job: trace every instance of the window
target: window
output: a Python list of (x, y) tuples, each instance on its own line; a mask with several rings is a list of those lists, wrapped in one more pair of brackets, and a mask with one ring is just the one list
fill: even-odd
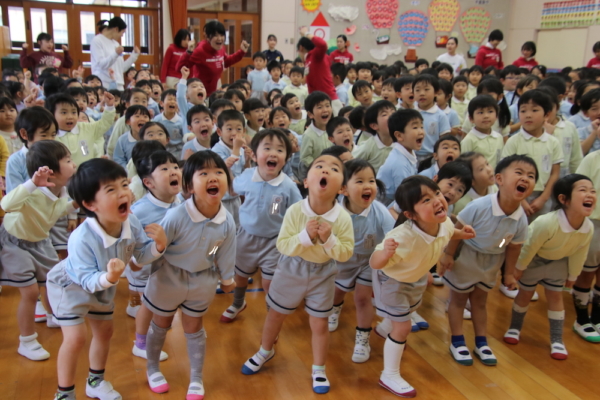
[(61, 10), (53, 9), (52, 12), (53, 38), (57, 49), (61, 49), (62, 45), (68, 45), (68, 29), (67, 14), (66, 10)]
[(150, 36), (150, 31), (152, 26), (151, 24), (152, 20), (150, 16), (144, 15), (140, 15), (139, 19), (140, 19), (139, 27), (140, 37), (140, 42), (138, 45), (140, 46), (140, 50), (142, 54), (150, 54), (150, 43), (151, 45)]
[(39, 49), (39, 46), (37, 42), (37, 38), (40, 33), (44, 32), (48, 32), (47, 27), (46, 14), (46, 10), (44, 9), (31, 8), (30, 11), (31, 17), (30, 24), (33, 44), (35, 49)]
[(8, 18), (10, 22), (9, 30), (11, 39), (11, 47), (14, 49), (20, 49), (26, 41), (26, 34), (25, 19), (24, 12), (22, 7), (18, 7), (8, 6)]
[(90, 51), (90, 45), (97, 31), (96, 26), (95, 16), (94, 12), (81, 11), (80, 14), (80, 23), (81, 37), (82, 49), (85, 53)]

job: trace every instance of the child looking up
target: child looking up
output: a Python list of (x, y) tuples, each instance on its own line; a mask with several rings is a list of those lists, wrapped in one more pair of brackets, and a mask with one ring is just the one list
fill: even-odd
[(415, 108), (414, 105), (414, 97), (413, 90), (414, 76), (402, 76), (395, 81), (394, 85), (394, 89), (397, 97), (400, 101), (397, 108), (411, 109)]
[[(457, 159), (461, 154), (461, 143), (455, 136), (447, 135), (437, 141), (434, 146), (434, 152), (432, 158), (428, 160), (427, 159), (420, 163), (419, 168), (419, 175), (427, 176), (431, 179), (435, 180), (434, 178), (444, 165)], [(426, 165), (432, 165), (429, 167)]]
[(182, 159), (182, 150), (184, 145), (183, 140), (183, 134), (187, 129), (184, 116), (179, 113), (177, 102), (177, 92), (173, 89), (169, 89), (161, 93), (160, 101), (160, 105), (163, 110), (164, 111), (153, 118), (153, 121), (158, 122), (164, 125), (168, 131), (169, 137), (169, 142), (166, 149), (169, 151), (178, 159)]
[(351, 93), (358, 103), (363, 107), (367, 108), (373, 104), (373, 92), (372, 88), (371, 83), (365, 80), (358, 80), (352, 87)]
[(302, 105), (299, 98), (295, 94), (289, 93), (283, 96), (280, 103), (281, 106), (288, 109), (291, 115), (291, 121), (289, 129), (295, 132), (300, 135), (302, 135), (306, 128), (306, 122), (307, 114), (306, 110), (302, 110)]
[(151, 116), (147, 108), (140, 105), (134, 105), (136, 106), (131, 106), (126, 110), (125, 117), (126, 122), (130, 129), (129, 133), (120, 137), (115, 148), (113, 156), (114, 161), (125, 168), (131, 157), (131, 152), (136, 142), (140, 140), (139, 132), (146, 123), (150, 121)]
[(355, 146), (353, 139), (353, 133), (352, 128), (349, 121), (343, 117), (333, 117), (327, 124), (327, 134), (330, 142), (334, 145), (346, 147), (351, 153)]
[(496, 167), (496, 180), (499, 187), (498, 194), (483, 197), (468, 204), (466, 208), (458, 214), (455, 229), (459, 229), (468, 224), (477, 232), (477, 237), (464, 240), (462, 248), (458, 251), (460, 240), (452, 240), (446, 248), (438, 266), (438, 274), (444, 277), (444, 282), (450, 289), (450, 301), (448, 315), (452, 337), (450, 351), (454, 360), (463, 365), (472, 365), (473, 360), (465, 342), (463, 334), (463, 311), (468, 300), (470, 300), (472, 317), (475, 334), (475, 345), (474, 352), (484, 365), (497, 365), (497, 360), (487, 342), (487, 320), (486, 305), (488, 292), (495, 286), (498, 273), (504, 262), (506, 266), (505, 286), (511, 284), (510, 279), (506, 277), (513, 272), (523, 244), (527, 237), (527, 217), (520, 204), (532, 193), (538, 176), (537, 168), (533, 159), (520, 155), (513, 155), (503, 159)]
[(336, 272), (335, 261), (342, 262), (349, 260), (354, 249), (354, 238), (351, 218), (335, 200), (345, 187), (344, 165), (339, 158), (328, 155), (316, 157), (309, 167), (304, 184), (309, 193), (307, 198), (291, 206), (285, 215), (281, 229), (277, 239), (277, 248), (282, 255), (271, 284), (266, 302), (270, 306), (263, 330), (260, 350), (244, 363), (241, 373), (249, 375), (259, 372), (264, 363), (274, 357), (273, 347), (286, 316), (294, 312), (304, 300), (306, 310), (309, 316), (312, 333), (313, 353), (312, 379), (314, 392), (320, 394), (329, 392), (330, 384), (326, 377), (325, 366), (329, 338), (328, 323), (328, 316), (332, 313)]
[(256, 98), (250, 98), (245, 101), (243, 106), (243, 110), (244, 116), (246, 120), (246, 134), (251, 138), (259, 131), (262, 129), (265, 121), (265, 107), (264, 103), (260, 100)]
[(364, 116), (364, 123), (367, 130), (373, 136), (364, 141), (355, 149), (353, 154), (355, 158), (362, 159), (370, 163), (376, 174), (379, 170), (386, 160), (392, 149), (393, 140), (390, 134), (388, 123), (389, 118), (396, 110), (394, 104), (385, 100), (380, 100), (367, 109)]
[(149, 96), (141, 89), (137, 88), (133, 88), (125, 92), (122, 100), (124, 100), (124, 105), (120, 112), (121, 116), (114, 124), (111, 132), (109, 129), (109, 138), (105, 146), (106, 148), (106, 153), (109, 157), (113, 156), (115, 148), (119, 138), (130, 129), (126, 123), (124, 114), (127, 108), (133, 105), (141, 105), (147, 108)]
[(515, 344), (519, 342), (525, 315), (537, 284), (544, 286), (548, 307), (548, 314), (550, 329), (550, 350), (552, 359), (566, 360), (568, 354), (562, 339), (563, 326), (565, 313), (562, 294), (563, 287), (572, 288), (584, 265), (593, 235), (593, 223), (587, 218), (593, 213), (596, 203), (596, 191), (590, 179), (580, 174), (572, 174), (557, 181), (553, 189), (554, 200), (559, 205), (559, 209), (539, 217), (529, 225), (528, 238), (521, 251), (513, 277), (506, 277), (507, 286), (515, 286), (518, 280), (519, 290), (513, 305), (510, 327), (504, 336), (504, 341), (510, 344)]
[(439, 84), (438, 79), (430, 75), (423, 74), (416, 77), (413, 83), (413, 90), (415, 99), (418, 105), (418, 109), (423, 117), (423, 126), (426, 133), (422, 147), (417, 153), (420, 160), (432, 155), (435, 142), (443, 135), (450, 133), (451, 129), (447, 116), (435, 103), (436, 94), (439, 90)]
[(477, 152), (484, 156), (493, 171), (501, 158), (504, 140), (501, 134), (495, 131), (493, 127), (496, 123), (499, 108), (496, 100), (488, 95), (479, 95), (469, 102), (468, 110), (469, 120), (473, 127), (462, 141), (461, 146), (463, 152)]
[(446, 246), (451, 240), (469, 239), (475, 237), (475, 231), (469, 226), (454, 227), (450, 218), (447, 217), (448, 205), (439, 188), (431, 179), (421, 176), (413, 176), (404, 180), (395, 193), (395, 200), (403, 211), (393, 230), (386, 234), (384, 241), (378, 244), (370, 258), (374, 297), (378, 316), (391, 319), (393, 327), (386, 339), (384, 347), (384, 368), (379, 380), (379, 384), (396, 395), (403, 397), (414, 397), (417, 392), (400, 374), (400, 365), (408, 334), (411, 330), (410, 313), (419, 307), (426, 287), (430, 268), (437, 262)]
[(321, 153), (325, 149), (332, 145), (327, 136), (326, 127), (328, 122), (333, 116), (333, 112), (331, 104), (331, 99), (324, 92), (315, 91), (308, 96), (305, 105), (308, 117), (311, 121), (303, 136), (303, 141), (300, 154), (301, 164), (301, 179), (305, 178), (309, 166)]
[(269, 129), (259, 132), (254, 136), (250, 145), (252, 149), (252, 160), (257, 163), (257, 167), (247, 169), (240, 175), (234, 179), (233, 187), (236, 193), (246, 198), (240, 209), (240, 227), (236, 236), (236, 249), (238, 256), (235, 263), (235, 287), (233, 304), (224, 311), (220, 319), (221, 322), (232, 322), (246, 307), (245, 295), (249, 279), (260, 267), (262, 278), (262, 287), (267, 294), (281, 255), (276, 247), (277, 237), (288, 209), (302, 198), (297, 186), (282, 170), (291, 156), (291, 144), (283, 131), (278, 129)]
[(382, 86), (381, 96), (382, 100), (385, 100), (391, 102), (395, 108), (398, 108), (399, 104), (394, 87), (397, 78), (392, 77), (387, 79), (383, 81)]
[(291, 69), (290, 76), (291, 84), (285, 87), (282, 92), (284, 95), (289, 94), (293, 94), (300, 100), (300, 104), (304, 104), (306, 99), (308, 96), (308, 91), (307, 86), (303, 84), (304, 74), (304, 68), (298, 67), (294, 67)]
[(404, 110), (400, 110), (391, 115), (388, 120), (388, 128), (393, 142), (391, 151), (384, 163), (379, 170), (376, 177), (384, 183), (386, 192), (384, 204), (389, 205), (395, 198), (396, 191), (404, 179), (417, 174), (417, 158), (416, 151), (420, 150), (425, 136), (425, 132), (423, 128), (423, 117), (418, 111), (408, 109)]
[(486, 158), (481, 153), (473, 152), (463, 152), (457, 161), (464, 163), (471, 171), (473, 179), (471, 188), (457, 203), (454, 209), (454, 213), (457, 214), (465, 208), (467, 204), (474, 200), (497, 192), (498, 188), (495, 184), (495, 177), (494, 170), (489, 164)]
[(187, 112), (187, 119), (188, 129), (194, 134), (195, 138), (187, 142), (182, 149), (183, 155), (183, 159), (186, 160), (192, 154), (198, 151), (208, 150), (210, 149), (211, 135), (214, 123), (213, 115), (207, 107), (203, 105), (195, 105)]

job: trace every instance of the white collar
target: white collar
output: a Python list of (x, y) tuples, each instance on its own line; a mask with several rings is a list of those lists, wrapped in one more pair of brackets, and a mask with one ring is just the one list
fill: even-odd
[(346, 197), (344, 196), (342, 196), (340, 203), (343, 209), (347, 211), (349, 215), (356, 215), (367, 218), (366, 217), (370, 214), (369, 213), (372, 207), (372, 203), (360, 214), (355, 214), (351, 211), (345, 206)]
[(465, 97), (462, 101), (453, 96), (451, 102), (454, 103), (464, 104), (468, 102), (468, 101)]
[(28, 153), (29, 149), (24, 145), (23, 146), (20, 150), (20, 152), (22, 152), (25, 156)]
[(319, 215), (314, 212), (310, 206), (308, 196), (306, 199), (302, 200), (301, 207), (302, 212), (309, 217), (315, 217), (319, 216), (333, 224), (337, 219), (339, 215), (342, 208), (339, 203), (336, 202), (331, 210), (326, 213), (322, 215)]
[[(197, 208), (194, 202), (194, 195), (185, 201), (185, 207), (188, 214), (193, 222), (199, 223), (209, 219), (201, 213)], [(227, 212), (225, 208), (221, 202), (219, 211), (213, 219), (208, 221), (218, 224), (221, 224), (226, 221)]]
[(585, 116), (583, 113), (583, 111), (579, 111), (576, 115), (579, 115), (584, 121), (588, 121), (589, 119), (589, 117)]
[(285, 174), (281, 172), (278, 176), (269, 181), (265, 181), (260, 175), (258, 171), (258, 167), (255, 167), (254, 170), (253, 175), (251, 179), (252, 182), (265, 182), (272, 186), (276, 187), (280, 185), (284, 180), (285, 178)]
[(47, 187), (38, 187), (38, 189), (52, 201), (56, 201), (63, 198), (68, 197), (68, 194), (66, 186), (62, 188), (60, 193), (58, 197), (51, 192)]
[(485, 46), (486, 47), (491, 49), (495, 49), (491, 43), (489, 42), (487, 42)]
[(416, 108), (418, 111), (433, 114), (437, 113), (440, 110), (436, 103), (434, 102), (433, 106), (427, 110), (423, 110), (417, 107)]
[[(223, 138), (219, 138), (219, 142), (214, 146), (218, 145), (222, 145), (227, 151), (230, 156), (232, 153), (232, 149), (231, 149), (226, 145), (222, 139)], [(242, 152), (240, 155), (241, 156)]]
[(78, 127), (79, 123), (76, 123), (75, 127), (70, 131), (60, 130), (58, 131), (57, 136), (58, 137), (62, 137), (66, 135), (67, 133), (78, 134), (79, 134), (79, 130)]
[(562, 119), (562, 115), (560, 118), (559, 116), (559, 120), (556, 125), (557, 128), (564, 128), (566, 125), (566, 123), (564, 119)]
[(386, 146), (379, 138), (377, 134), (376, 134), (374, 135), (373, 136), (373, 141), (374, 139), (376, 145), (378, 149), (382, 149), (391, 146)]
[(585, 218), (583, 223), (581, 227), (577, 230), (573, 228), (570, 224), (566, 215), (563, 209), (560, 209), (557, 214), (558, 218), (558, 222), (561, 229), (564, 233), (569, 233), (576, 232), (585, 234), (590, 231), (592, 225), (588, 218)]
[(181, 120), (181, 115), (180, 117), (179, 113), (175, 113), (173, 118), (172, 119), (168, 119), (163, 112), (163, 116), (164, 120), (169, 121), (173, 123), (179, 123)]
[(196, 151), (200, 151), (209, 150), (200, 144), (197, 138), (194, 138), (192, 144), (194, 148)]
[(479, 131), (475, 128), (472, 128), (471, 132), (469, 133), (473, 133), (477, 138), (481, 139), (485, 139), (489, 137), (502, 137), (499, 133), (495, 132), (492, 128), (492, 130), (490, 134), (486, 134)]
[(547, 142), (550, 136), (547, 132), (543, 131), (545, 132), (538, 138), (536, 138), (531, 135), (521, 128), (520, 132), (524, 139), (528, 141), (532, 139), (538, 139), (543, 142)]
[(316, 126), (313, 121), (310, 126), (316, 133), (319, 137), (320, 137), (327, 132), (325, 130), (321, 130), (318, 128)]
[(180, 200), (176, 195), (174, 202), (172, 203), (167, 203), (162, 201), (158, 199), (149, 191), (148, 192), (145, 196), (151, 203), (159, 207), (161, 207), (167, 209), (171, 208), (173, 204), (178, 205), (176, 204), (180, 204)]
[(129, 142), (137, 142), (137, 141), (132, 135), (131, 131), (128, 131), (128, 135), (127, 138)]
[(472, 200), (478, 199), (479, 198), (484, 197), (488, 195), (494, 193), (492, 192), (494, 185), (492, 185), (488, 187), (487, 192), (486, 194), (482, 196), (477, 193), (474, 188), (471, 188), (467, 194), (471, 197)]
[(109, 235), (104, 230), (100, 225), (96, 218), (87, 218), (85, 221), (96, 234), (102, 239), (103, 243), (105, 249), (110, 247), (120, 239), (131, 239), (132, 237), (130, 223), (129, 218), (122, 223), (122, 227), (121, 234), (120, 238), (116, 238)]
[(407, 149), (399, 143), (395, 141), (392, 145), (392, 148), (396, 149), (408, 159), (411, 163), (411, 164), (416, 165), (417, 163), (417, 156), (413, 149), (413, 151), (409, 153)]
[[(494, 216), (506, 216), (506, 215), (499, 205), (498, 196), (498, 192), (490, 196), (492, 197), (491, 198), (492, 206), (492, 212)], [(508, 216), (507, 217), (517, 221), (520, 219), (523, 214), (523, 209), (519, 204), (519, 206), (515, 212)]]
[(418, 234), (419, 234), (427, 244), (431, 244), (435, 239), (447, 235), (447, 232), (444, 223), (439, 224), (439, 228), (437, 236), (432, 236), (426, 233), (419, 228), (416, 223), (412, 222), (411, 221), (412, 229)]

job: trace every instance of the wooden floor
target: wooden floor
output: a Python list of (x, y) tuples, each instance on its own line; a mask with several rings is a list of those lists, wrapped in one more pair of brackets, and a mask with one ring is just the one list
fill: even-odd
[[(402, 364), (402, 375), (417, 389), (419, 399), (544, 399), (600, 399), (596, 378), (600, 377), (600, 346), (584, 342), (571, 330), (574, 314), (570, 296), (565, 293), (566, 315), (564, 340), (570, 356), (567, 361), (555, 361), (549, 355), (546, 303), (542, 291), (540, 301), (533, 303), (526, 318), (521, 343), (516, 346), (506, 345), (501, 338), (508, 326), (512, 301), (493, 289), (489, 299), (489, 343), (498, 358), (498, 367), (485, 367), (477, 359), (471, 367), (460, 366), (448, 355), (449, 330), (444, 310), (447, 288), (428, 287), (420, 314), (429, 321), (431, 329), (410, 335)], [(243, 362), (258, 349), (265, 310), (263, 291), (248, 293), (248, 309), (232, 324), (218, 323), (219, 315), (231, 303), (232, 295), (218, 294), (205, 319), (208, 347), (204, 375), (207, 400), (234, 399), (379, 399), (384, 400), (398, 398), (377, 385), (382, 365), (383, 340), (374, 334), (371, 338), (371, 358), (366, 364), (354, 364), (351, 360), (354, 341), (355, 316), (351, 297), (347, 296), (338, 331), (332, 333), (327, 369), (332, 388), (328, 395), (316, 395), (312, 392), (310, 375), (311, 359), (310, 332), (305, 311), (298, 311), (286, 320), (276, 350), (277, 356), (256, 376), (244, 376), (239, 372)], [(164, 350), (169, 353), (169, 359), (162, 363), (162, 371), (170, 383), (171, 391), (163, 395), (152, 394), (148, 388), (145, 373), (145, 360), (132, 356), (131, 351), (134, 334), (134, 320), (125, 314), (128, 293), (126, 280), (122, 279), (118, 288), (114, 335), (107, 367), (107, 377), (125, 399), (184, 399), (188, 383), (189, 367), (184, 337), (178, 318), (169, 332)], [(51, 354), (51, 359), (43, 362), (32, 362), (17, 354), (18, 340), (15, 312), (19, 298), (17, 290), (4, 286), (0, 299), (0, 399), (51, 400), (56, 387), (56, 357), (62, 338), (60, 329), (49, 329), (43, 324), (37, 324), (40, 341)], [(87, 354), (81, 354), (76, 387), (78, 398), (85, 399), (84, 383), (87, 373)], [(465, 324), (468, 347), (473, 347), (472, 325), (468, 320)], [(250, 288), (259, 288), (261, 283), (254, 283)]]

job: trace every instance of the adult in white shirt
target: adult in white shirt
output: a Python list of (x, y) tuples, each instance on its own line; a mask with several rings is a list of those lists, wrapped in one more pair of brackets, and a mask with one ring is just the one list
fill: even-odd
[(113, 81), (110, 76), (109, 69), (112, 69), (114, 73), (114, 80), (119, 90), (124, 90), (124, 71), (136, 61), (139, 55), (139, 49), (136, 45), (132, 54), (126, 60), (123, 56), (124, 47), (118, 42), (126, 31), (127, 25), (124, 20), (119, 17), (115, 17), (108, 21), (102, 20), (97, 23), (100, 33), (93, 38), (90, 48), (91, 58), (91, 69), (92, 73), (100, 78), (104, 87), (108, 88)]
[(458, 76), (460, 70), (468, 68), (467, 64), (463, 56), (455, 53), (458, 45), (458, 39), (455, 37), (450, 37), (447, 42), (446, 45), (447, 52), (441, 55), (437, 59), (439, 62), (450, 64), (453, 68), (454, 72), (454, 76)]

